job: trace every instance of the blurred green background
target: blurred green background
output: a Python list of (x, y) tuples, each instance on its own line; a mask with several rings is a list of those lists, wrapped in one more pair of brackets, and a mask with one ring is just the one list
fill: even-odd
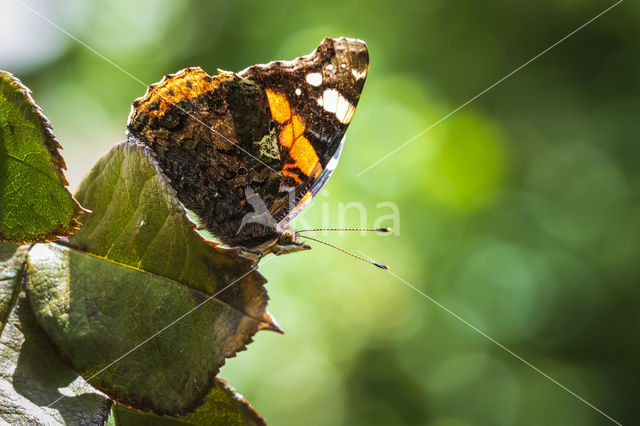
[[(322, 238), (391, 265), (391, 271), (624, 424), (637, 418), (640, 341), (640, 219), (640, 140), (640, 4), (627, 0), (363, 175), (358, 173), (614, 3), (578, 0), (526, 2), (455, 0), (386, 2), (382, 1), (262, 2), (234, 1), (23, 1), (146, 84), (184, 67), (199, 65), (213, 75), (217, 68), (236, 71), (253, 64), (308, 54), (325, 36), (352, 36), (368, 41), (372, 66), (337, 172), (302, 218), (311, 225), (338, 224), (340, 203), (360, 202), (365, 206), (369, 224), (390, 211), (377, 203), (394, 202), (401, 211), (397, 235), (327, 235)], [(317, 243), (312, 251), (266, 260), (260, 271), (269, 279), (270, 309), (287, 334), (260, 332), (251, 346), (224, 366), (221, 375), (240, 391), (272, 425), (609, 425), (610, 421), (393, 276)], [(123, 137), (131, 102), (145, 93), (145, 87), (12, 0), (2, 0), (0, 19), (0, 67), (13, 72), (32, 89), (62, 144), (73, 189), (100, 154)], [(359, 213), (354, 207), (342, 221), (359, 227)]]

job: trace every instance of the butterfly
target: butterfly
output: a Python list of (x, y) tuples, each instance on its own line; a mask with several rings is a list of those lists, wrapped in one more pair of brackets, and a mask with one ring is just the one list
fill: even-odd
[(186, 68), (150, 86), (144, 96), (134, 101), (127, 126), (129, 139), (150, 149), (184, 206), (196, 213), (203, 227), (223, 243), (261, 256), (268, 253), (283, 254), (310, 248), (289, 227), (289, 222), (304, 208), (326, 183), (336, 167), (343, 148), (345, 133), (352, 119), (368, 73), (369, 61), (367, 46), (363, 41), (349, 38), (326, 38), (312, 53), (290, 61), (277, 61), (251, 66), (237, 73), (219, 70), (217, 75), (211, 76), (198, 67)]

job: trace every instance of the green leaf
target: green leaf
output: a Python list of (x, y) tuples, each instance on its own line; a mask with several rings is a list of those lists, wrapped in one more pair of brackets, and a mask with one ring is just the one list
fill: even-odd
[(1, 333), (11, 311), (20, 288), (20, 282), (25, 264), (28, 247), (24, 246), (22, 247), (9, 243), (4, 243), (0, 242), (0, 333)]
[(111, 402), (107, 397), (90, 386), (60, 359), (50, 344), (47, 337), (39, 328), (31, 311), (24, 292), (21, 292), (7, 322), (0, 338), (0, 418), (11, 424), (44, 424), (48, 425), (63, 424), (104, 424), (109, 413)]
[[(82, 422), (86, 424), (102, 424), (107, 417), (111, 403), (108, 398), (91, 387), (61, 360), (51, 346), (46, 335), (37, 326), (24, 292), (20, 292), (23, 272), (29, 247), (16, 245), (9, 243), (0, 243), (0, 360), (0, 418), (12, 424), (66, 424)], [(50, 407), (46, 406), (65, 396)]]
[(137, 425), (142, 426), (163, 426), (193, 424), (201, 425), (206, 424), (214, 424), (222, 426), (250, 425), (259, 426), (266, 425), (263, 419), (243, 397), (221, 379), (216, 379), (214, 388), (205, 398), (203, 403), (194, 413), (180, 417), (162, 417), (147, 413), (142, 413), (130, 409), (118, 403), (112, 407), (112, 414), (117, 426)]
[(93, 212), (84, 216), (82, 229), (69, 240), (69, 248), (55, 244), (35, 245), (28, 255), (26, 280), (29, 297), (38, 321), (67, 362), (93, 385), (117, 401), (138, 409), (165, 415), (181, 415), (193, 411), (214, 386), (214, 377), (225, 360), (244, 348), (259, 329), (280, 330), (266, 310), (267, 295), (263, 286), (266, 280), (255, 271), (256, 263), (242, 257), (237, 250), (224, 249), (201, 238), (169, 185), (143, 147), (129, 143), (117, 145), (98, 162), (81, 186), (77, 198)]
[[(82, 229), (70, 239), (70, 245), (75, 248), (129, 266), (175, 280), (193, 288), (211, 294), (220, 291), (241, 275), (258, 266), (256, 262), (240, 256), (238, 250), (219, 247), (216, 243), (204, 239), (196, 232), (194, 223), (189, 219), (183, 206), (177, 199), (175, 191), (157, 167), (148, 150), (143, 146), (126, 142), (116, 145), (97, 162), (81, 184), (76, 194), (79, 201), (92, 212), (82, 216)], [(266, 310), (268, 296), (263, 286), (266, 280), (259, 272), (254, 272), (216, 296), (220, 300), (263, 322), (261, 328), (280, 330), (272, 317)]]
[[(39, 322), (69, 364), (86, 377), (97, 376), (89, 380), (93, 386), (104, 391), (116, 400), (143, 410), (150, 410), (160, 414), (181, 414), (192, 410), (208, 392), (213, 383), (213, 378), (225, 359), (244, 347), (261, 322), (214, 298), (208, 301), (209, 295), (174, 281), (54, 244), (35, 245), (29, 253), (27, 262), (28, 272), (26, 279), (33, 310)], [(147, 343), (128, 353), (148, 338), (178, 320)], [(124, 358), (105, 370), (101, 370), (125, 354)]]
[(59, 237), (69, 235), (75, 231), (79, 225), (76, 220), (83, 210), (66, 188), (67, 182), (64, 176), (65, 162), (57, 150), (61, 147), (54, 135), (49, 122), (32, 98), (29, 90), (16, 78), (9, 73), (0, 71), (0, 241), (5, 240), (20, 244), (55, 240)]

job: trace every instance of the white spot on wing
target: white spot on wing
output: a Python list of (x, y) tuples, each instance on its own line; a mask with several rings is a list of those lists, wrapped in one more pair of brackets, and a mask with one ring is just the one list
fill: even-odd
[(338, 98), (338, 103), (336, 112), (336, 116), (343, 124), (351, 107), (351, 106), (350, 102), (340, 95)]
[(355, 107), (335, 89), (326, 89), (323, 93), (322, 97), (318, 99), (318, 104), (323, 107), (325, 111), (335, 114), (337, 119), (344, 124), (348, 124), (350, 122), (355, 110)]
[(334, 68), (333, 64), (328, 64), (326, 67), (327, 70), (332, 71)]
[(307, 83), (313, 86), (320, 86), (322, 83), (322, 75), (319, 73), (310, 73), (306, 75), (306, 79)]
[(322, 99), (322, 105), (326, 112), (335, 113), (337, 110), (338, 98), (340, 95), (337, 90), (333, 89), (328, 89), (324, 91)]
[(367, 71), (366, 69), (362, 71), (358, 71), (354, 69), (351, 70), (351, 71), (356, 80), (358, 80), (366, 77), (367, 73)]
[(301, 94), (301, 90), (300, 88), (296, 88), (295, 93), (296, 95), (300, 96)]

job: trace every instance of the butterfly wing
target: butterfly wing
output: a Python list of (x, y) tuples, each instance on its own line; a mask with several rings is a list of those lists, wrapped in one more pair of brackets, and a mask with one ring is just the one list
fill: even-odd
[(355, 111), (368, 71), (368, 51), (365, 43), (359, 40), (344, 38), (335, 39), (327, 38), (310, 54), (292, 61), (280, 61), (250, 67), (237, 74), (257, 83), (264, 88), (277, 135), (282, 162), (280, 170), (278, 196), (266, 207), (276, 222), (285, 224), (299, 212), (326, 182), (335, 168), (341, 151), (345, 133)]
[(228, 245), (240, 245), (250, 248), (277, 237), (280, 224), (286, 224), (324, 184), (335, 167), (345, 133), (359, 99), (368, 69), (368, 54), (365, 42), (345, 38), (333, 39), (327, 38), (309, 55), (290, 61), (278, 61), (250, 67), (238, 73), (224, 72), (212, 77), (199, 68), (187, 68), (149, 87), (145, 95), (134, 102), (127, 126), (131, 142), (144, 144), (149, 148), (183, 204), (198, 215), (204, 227)]

